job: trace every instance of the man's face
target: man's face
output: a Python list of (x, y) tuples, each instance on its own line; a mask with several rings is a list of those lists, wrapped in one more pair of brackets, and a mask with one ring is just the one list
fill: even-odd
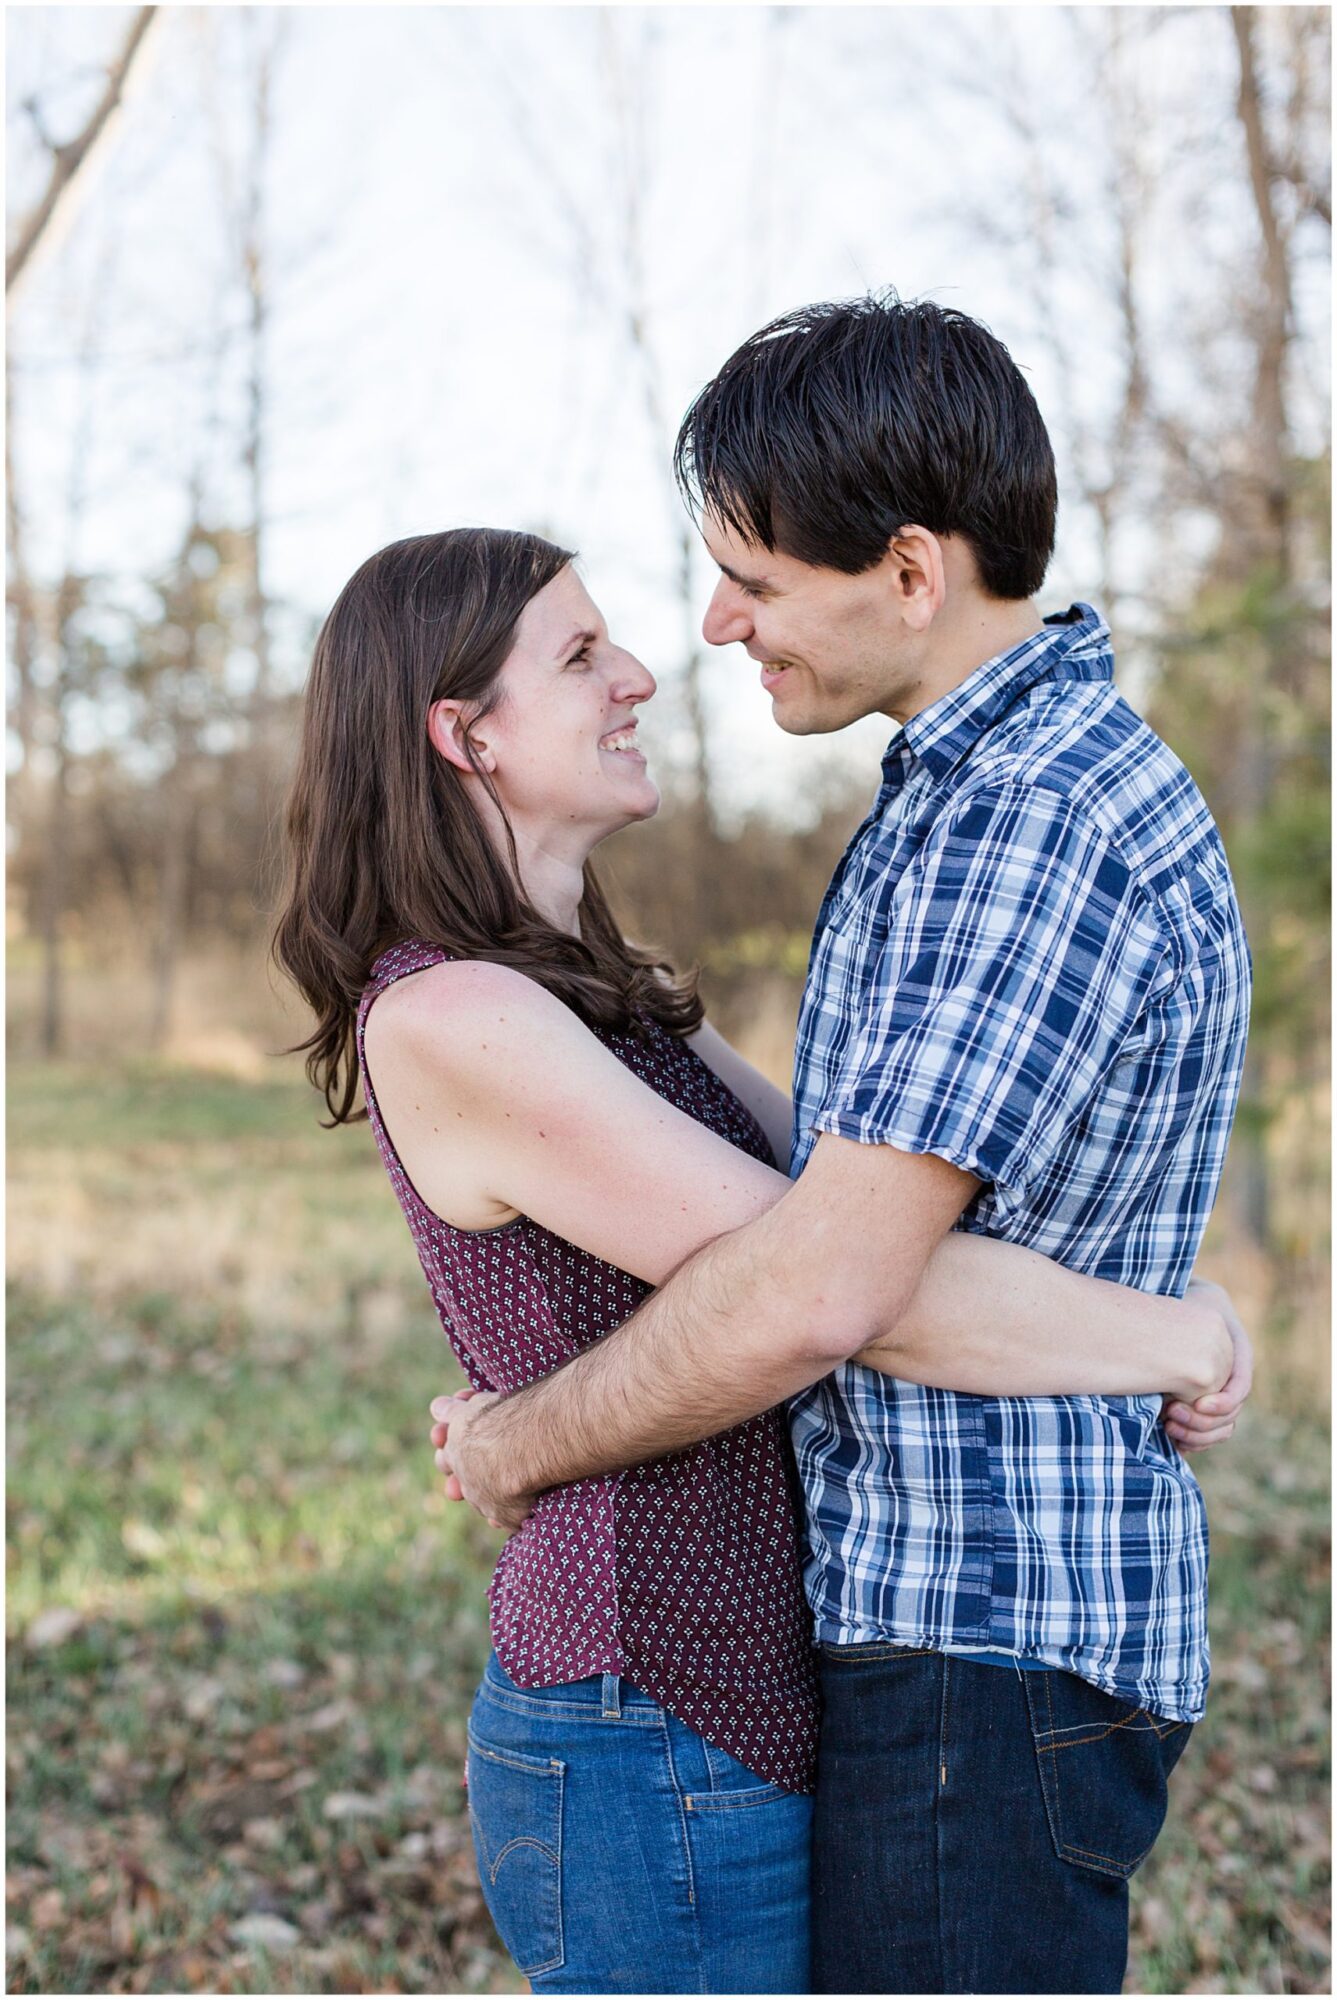
[(703, 637), (714, 646), (740, 642), (761, 670), (761, 685), (771, 697), (775, 722), (788, 733), (802, 735), (835, 731), (876, 712), (901, 720), (916, 708), (926, 636), (906, 616), (901, 559), (891, 551), (873, 568), (854, 576), (820, 567), (745, 542), (709, 512), (702, 527), (706, 547), (722, 573), (703, 621)]

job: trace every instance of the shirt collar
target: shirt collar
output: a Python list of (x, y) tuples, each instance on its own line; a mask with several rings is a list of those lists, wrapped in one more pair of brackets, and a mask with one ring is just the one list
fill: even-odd
[(1101, 616), (1088, 604), (1080, 602), (1044, 620), (1043, 629), (978, 667), (963, 682), (909, 720), (891, 742), (882, 766), (887, 779), (904, 748), (936, 777), (943, 777), (1022, 694), (1043, 678), (1086, 680), (1112, 679), (1114, 663), (1109, 631)]

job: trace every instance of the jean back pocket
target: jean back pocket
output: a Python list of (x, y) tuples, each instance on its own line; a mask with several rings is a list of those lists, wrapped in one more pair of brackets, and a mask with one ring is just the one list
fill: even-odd
[(1192, 1725), (1156, 1714), (1059, 1669), (1023, 1673), (1043, 1797), (1055, 1850), (1063, 1861), (1095, 1874), (1127, 1880), (1144, 1860), (1162, 1829), (1168, 1805), (1168, 1779), (1187, 1742)]
[(468, 1740), (467, 1776), (470, 1817), (481, 1887), (498, 1934), (521, 1972), (529, 1977), (559, 1968), (564, 1962), (561, 1886), (563, 1796), (566, 1767), (560, 1760), (538, 1757), (484, 1743), (471, 1727)]

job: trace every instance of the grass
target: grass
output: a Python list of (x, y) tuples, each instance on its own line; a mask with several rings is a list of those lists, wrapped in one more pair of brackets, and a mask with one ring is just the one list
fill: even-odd
[[(426, 1433), (428, 1397), (457, 1379), (367, 1128), (323, 1133), (304, 1086), (141, 1063), (20, 1067), (11, 1075), (9, 1417), (9, 1985), (12, 1992), (484, 1992), (522, 1989), (491, 1931), (476, 1883), (460, 1787), (466, 1707), (487, 1649), (484, 1585), (498, 1537), (438, 1494)], [(1327, 1436), (1312, 1416), (1275, 1409), (1251, 1413), (1240, 1442), (1202, 1468), (1213, 1519), (1215, 1685), (1211, 1708), (1175, 1777), (1170, 1827), (1136, 1883), (1131, 1991), (1326, 1992)]]

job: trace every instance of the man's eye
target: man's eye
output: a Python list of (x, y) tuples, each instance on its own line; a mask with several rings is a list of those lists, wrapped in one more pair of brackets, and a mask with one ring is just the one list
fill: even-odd
[(749, 599), (760, 600), (764, 594), (760, 589), (745, 583), (740, 583), (738, 587), (743, 595)]
[(588, 664), (591, 649), (590, 642), (586, 641), (577, 652), (570, 657), (568, 664)]

